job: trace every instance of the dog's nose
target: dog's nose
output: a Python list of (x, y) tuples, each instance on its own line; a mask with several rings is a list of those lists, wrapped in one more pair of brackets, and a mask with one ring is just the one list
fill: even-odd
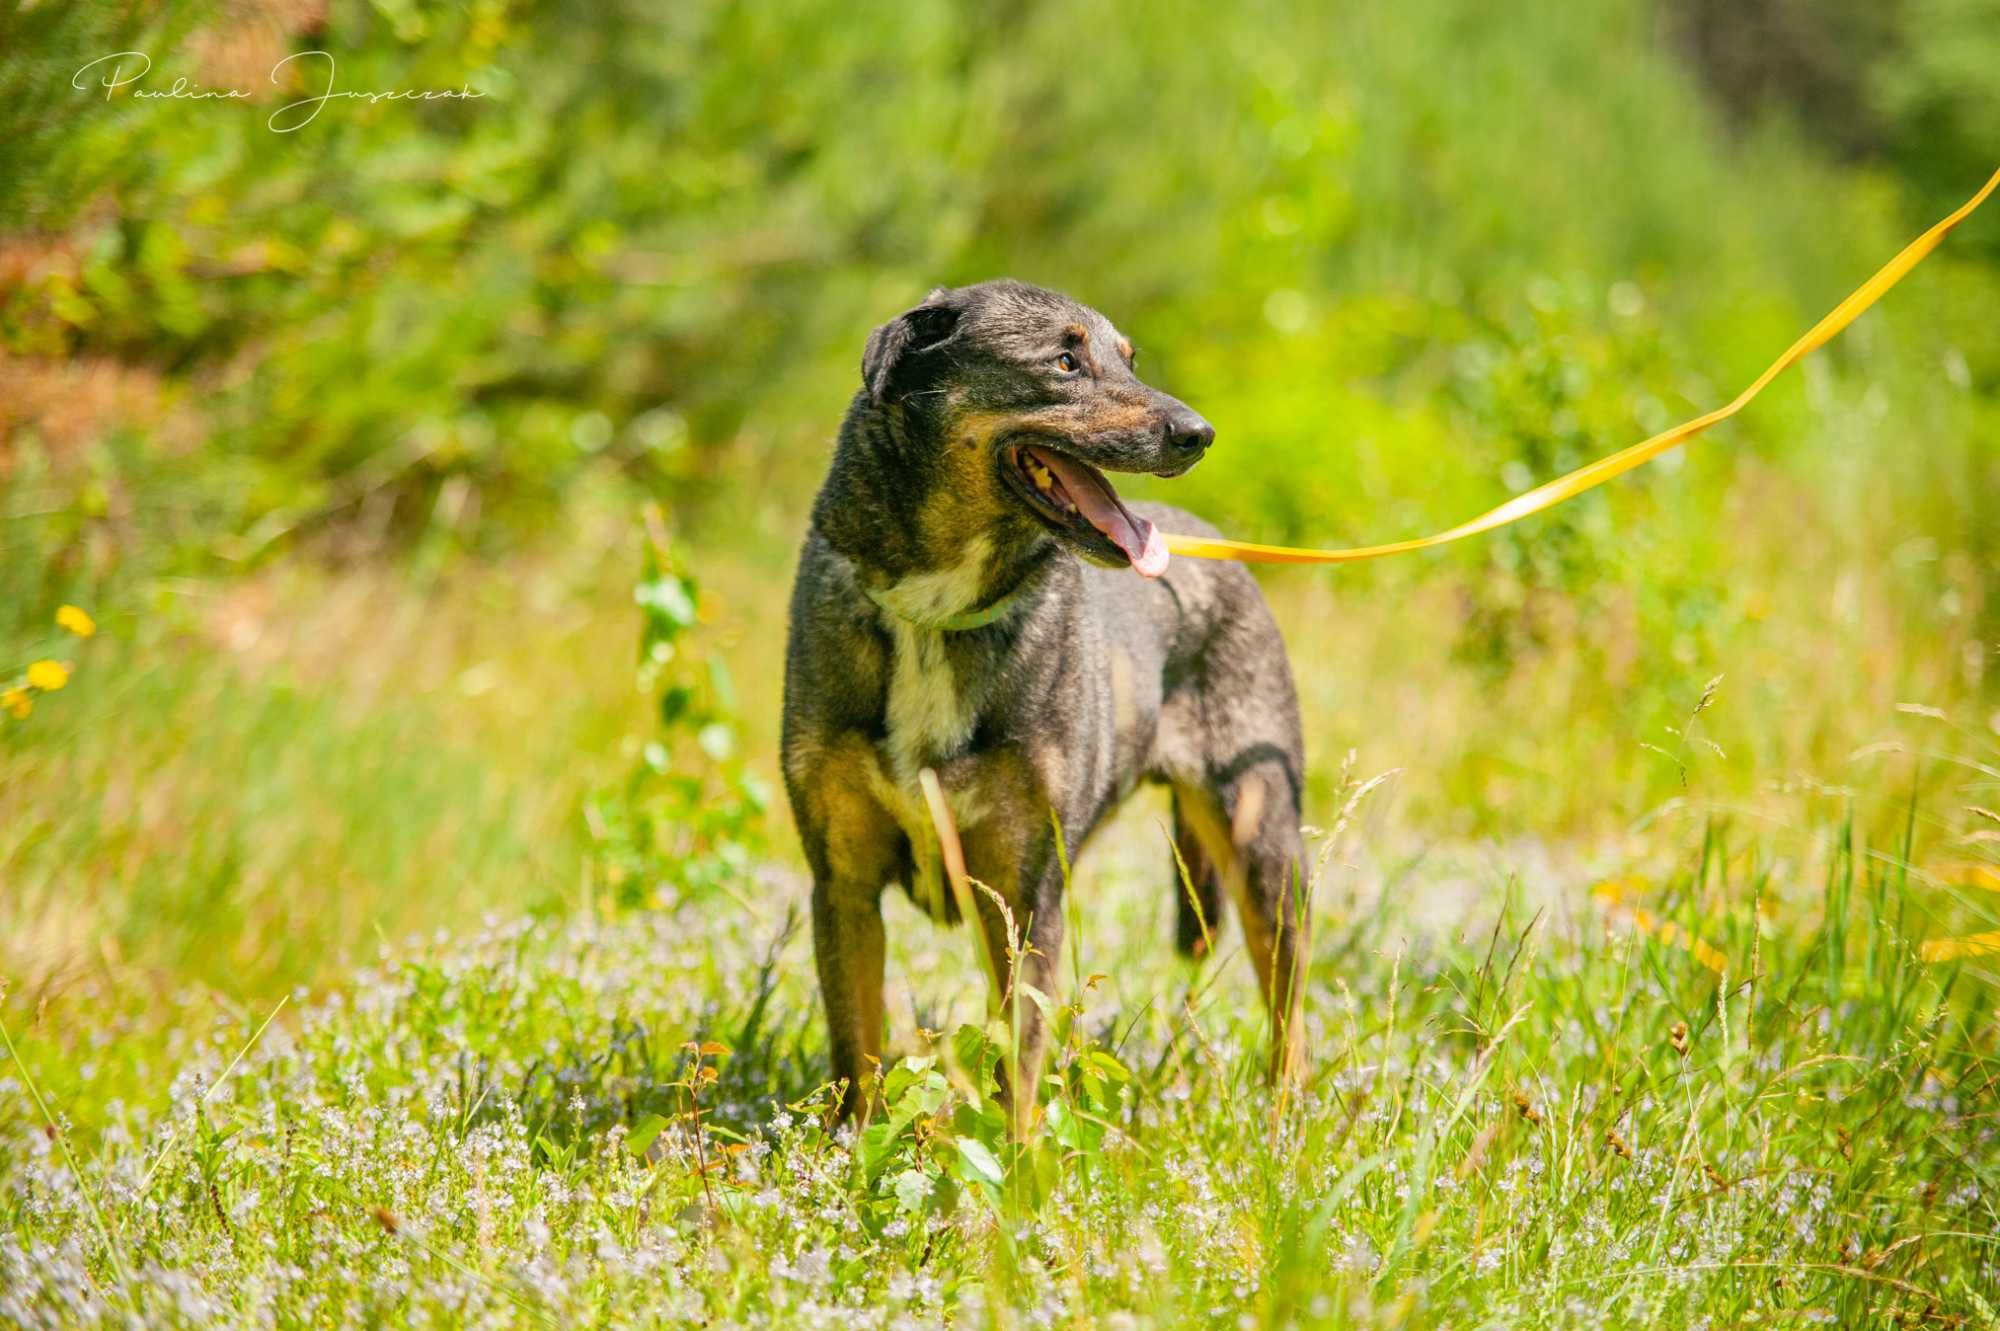
[(1197, 413), (1185, 407), (1181, 407), (1168, 415), (1164, 426), (1167, 445), (1176, 452), (1185, 456), (1197, 455), (1212, 444), (1216, 433), (1213, 426)]

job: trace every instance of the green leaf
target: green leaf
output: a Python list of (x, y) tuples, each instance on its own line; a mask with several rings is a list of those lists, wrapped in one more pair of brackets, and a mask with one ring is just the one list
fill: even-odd
[(871, 1182), (880, 1176), (896, 1156), (897, 1140), (905, 1123), (888, 1119), (880, 1119), (863, 1131), (857, 1143), (856, 1153), (865, 1175)]
[(1004, 1171), (998, 1159), (986, 1145), (975, 1138), (956, 1138), (957, 1149), (965, 1172), (969, 1177), (996, 1187), (1004, 1182)]
[(676, 629), (686, 629), (696, 622), (696, 607), (690, 588), (684, 580), (671, 574), (664, 573), (638, 585), (634, 593), (634, 600), (660, 620)]
[(1132, 1080), (1132, 1075), (1117, 1058), (1108, 1052), (1096, 1048), (1083, 1053), (1081, 1060), (1092, 1072), (1108, 1081), (1124, 1083)]
[(894, 1187), (894, 1193), (903, 1210), (914, 1213), (922, 1211), (933, 1190), (932, 1180), (922, 1170), (910, 1169), (898, 1175)]
[(959, 1066), (965, 1070), (976, 1086), (984, 1088), (998, 1059), (998, 1051), (982, 1029), (969, 1023), (960, 1025), (952, 1036), (952, 1053)]
[(660, 719), (663, 725), (671, 727), (681, 720), (691, 709), (695, 700), (695, 692), (691, 687), (683, 684), (676, 684), (665, 689), (661, 696), (659, 707)]
[(1073, 1112), (1065, 1102), (1059, 1099), (1050, 1099), (1045, 1110), (1045, 1124), (1051, 1137), (1065, 1147), (1090, 1154), (1096, 1153), (1101, 1147), (1105, 1132), (1105, 1125), (1091, 1117)]
[(626, 1140), (625, 1148), (635, 1156), (643, 1156), (667, 1124), (667, 1119), (657, 1114), (650, 1113), (641, 1117), (634, 1125)]
[(925, 1079), (924, 1075), (930, 1071), (935, 1058), (914, 1056), (903, 1058), (884, 1078), (883, 1095), (885, 1103), (892, 1108), (898, 1106), (906, 1092), (913, 1086)]

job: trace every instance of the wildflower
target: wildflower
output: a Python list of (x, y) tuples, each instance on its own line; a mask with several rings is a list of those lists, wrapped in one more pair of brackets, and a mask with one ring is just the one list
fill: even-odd
[(58, 608), (55, 617), (56, 624), (80, 638), (90, 638), (96, 631), (96, 626), (92, 617), (81, 608), (70, 604), (64, 604)]
[(1605, 1138), (1607, 1145), (1622, 1159), (1629, 1161), (1633, 1158), (1632, 1150), (1613, 1126), (1606, 1129)]
[(66, 666), (56, 661), (44, 659), (34, 662), (27, 668), (26, 677), (28, 684), (37, 689), (47, 692), (59, 691), (66, 685), (70, 673)]
[(5, 710), (16, 719), (25, 719), (32, 710), (32, 702), (26, 692), (18, 688), (7, 688), (0, 696), (0, 706), (4, 706)]
[(1687, 1054), (1689, 1045), (1687, 1024), (1683, 1021), (1676, 1021), (1669, 1034), (1669, 1042), (1677, 1053), (1683, 1056)]

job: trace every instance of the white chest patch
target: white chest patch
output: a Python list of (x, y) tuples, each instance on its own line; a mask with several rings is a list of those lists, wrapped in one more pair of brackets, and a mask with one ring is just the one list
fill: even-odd
[(990, 540), (981, 534), (966, 544), (960, 560), (950, 567), (905, 577), (881, 594), (881, 600), (896, 613), (917, 621), (938, 620), (971, 609), (979, 599), (991, 550)]
[(895, 627), (895, 662), (889, 687), (886, 710), (890, 767), (895, 780), (904, 786), (914, 782), (918, 769), (960, 749), (970, 738), (977, 719), (974, 710), (958, 685), (945, 654), (941, 633), (899, 622)]
[[(943, 887), (937, 860), (936, 838), (917, 782), (917, 772), (959, 751), (970, 739), (978, 721), (975, 703), (960, 687), (947, 658), (942, 632), (892, 616), (893, 660), (886, 701), (885, 767), (876, 794), (902, 825), (916, 851), (918, 878), (915, 894), (920, 902), (942, 902)], [(905, 578), (883, 596), (891, 609), (918, 619), (940, 619), (977, 605), (991, 545), (981, 536), (968, 545), (964, 557), (954, 567)], [(961, 830), (980, 821), (979, 799), (969, 790), (946, 790), (946, 797)]]
[[(894, 642), (894, 659), (885, 706), (890, 775), (898, 785), (911, 786), (919, 768), (964, 746), (977, 722), (973, 707), (958, 686), (946, 655), (942, 633), (893, 616), (890, 621)], [(915, 620), (937, 620), (972, 608), (979, 600), (991, 546), (983, 535), (969, 543), (957, 565), (903, 579), (882, 596), (892, 611)]]

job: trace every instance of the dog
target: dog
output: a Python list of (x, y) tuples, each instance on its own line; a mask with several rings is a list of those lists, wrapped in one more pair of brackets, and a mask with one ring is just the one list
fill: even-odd
[[(1017, 1037), (998, 1071), (1013, 1134), (1032, 1130), (1047, 1029), (1038, 1004), (1014, 1005), (1020, 983), (1050, 995), (1062, 939), (1064, 866), (1138, 783), (1170, 786), (1179, 861), (1177, 944), (1190, 957), (1209, 950), (1225, 894), (1233, 898), (1271, 1017), (1270, 1074), (1282, 1077), (1294, 1057), (1305, 933), (1300, 819), (1304, 754), (1295, 687), (1278, 629), (1254, 579), (1240, 565), (1170, 558), (1159, 528), (1210, 534), (1200, 521), (1170, 508), (1120, 500), (1104, 472), (1183, 475), (1211, 448), (1215, 430), (1186, 404), (1140, 381), (1132, 345), (1104, 315), (1051, 290), (999, 279), (931, 294), (872, 333), (801, 552), (790, 608), (781, 740), (783, 777), (812, 877), (813, 940), (842, 1115), (866, 1117), (881, 1068), (885, 934), (879, 895), (893, 882), (941, 921), (961, 913), (941, 880), (940, 843), (919, 787), (919, 771), (933, 769), (959, 829), (966, 872), (1004, 899), (1028, 943), (1002, 1009)], [(983, 895), (975, 903), (992, 958), (1008, 956), (1002, 913)]]

